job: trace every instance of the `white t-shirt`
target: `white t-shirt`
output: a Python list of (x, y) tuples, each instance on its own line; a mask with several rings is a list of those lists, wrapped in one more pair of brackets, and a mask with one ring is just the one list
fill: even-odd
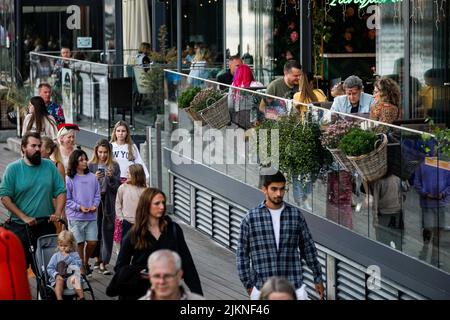
[(283, 206), (279, 209), (275, 210), (273, 209), (269, 209), (271, 215), (273, 227), (277, 249), (279, 249), (280, 229), (280, 221), (281, 213), (284, 209), (285, 207), (283, 203)]
[(120, 178), (127, 178), (127, 171), (129, 166), (134, 163), (139, 164), (143, 166), (147, 181), (149, 177), (149, 173), (145, 165), (135, 144), (133, 144), (133, 149), (134, 161), (128, 160), (128, 145), (126, 144), (120, 145), (116, 142), (112, 142), (112, 151), (114, 158), (120, 166)]

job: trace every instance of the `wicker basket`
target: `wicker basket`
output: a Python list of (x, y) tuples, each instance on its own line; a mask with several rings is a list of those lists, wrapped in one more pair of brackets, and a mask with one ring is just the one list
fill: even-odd
[(381, 134), (383, 140), (377, 140), (375, 143), (376, 147), (375, 150), (367, 154), (355, 157), (351, 156), (346, 156), (355, 167), (357, 171), (365, 181), (370, 182), (376, 181), (386, 175), (388, 169), (387, 160), (387, 146), (388, 140), (386, 134)]
[(357, 171), (355, 167), (352, 163), (343, 152), (339, 149), (331, 149), (327, 148), (328, 150), (332, 155), (334, 159), (338, 162), (341, 169), (351, 172), (355, 172)]
[(231, 120), (230, 115), (228, 108), (228, 97), (229, 96), (225, 95), (217, 101), (206, 108), (200, 111), (199, 113), (203, 119), (207, 124), (213, 128), (220, 129), (225, 126), (229, 124)]
[(199, 113), (192, 110), (191, 111), (191, 107), (188, 107), (183, 109), (187, 114), (190, 119), (194, 122), (196, 121), (200, 121), (201, 122), (201, 126), (203, 126), (205, 123), (204, 119), (203, 119)]

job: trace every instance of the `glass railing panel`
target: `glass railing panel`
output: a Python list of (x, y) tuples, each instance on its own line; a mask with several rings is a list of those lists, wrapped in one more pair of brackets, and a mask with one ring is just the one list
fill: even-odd
[[(370, 120), (368, 115), (352, 115), (329, 111), (329, 107), (298, 103), (288, 100), (266, 95), (263, 88), (249, 90), (227, 86), (207, 79), (198, 79), (166, 70), (165, 82), (176, 74), (178, 80), (173, 85), (172, 95), (165, 92), (165, 117), (169, 124), (165, 127), (172, 139), (174, 129), (184, 129), (190, 146), (194, 151), (194, 139), (199, 139), (202, 152), (214, 140), (210, 125), (202, 118), (202, 126), (194, 126), (192, 109), (179, 107), (189, 101), (184, 94), (193, 87), (193, 80), (199, 80), (200, 89), (213, 88), (227, 95), (227, 104), (230, 121), (218, 130), (224, 138), (227, 132), (244, 131), (244, 162), (230, 161), (223, 166), (214, 161), (214, 153), (184, 153), (188, 158), (196, 160), (237, 180), (255, 187), (259, 187), (259, 177), (267, 164), (260, 154), (252, 155), (252, 131), (258, 132), (253, 139), (257, 142), (262, 129), (279, 130), (277, 138), (265, 140), (278, 143), (279, 159), (271, 164), (283, 170), (288, 181), (288, 190), (284, 200), (378, 242), (435, 266), (448, 271), (450, 235), (446, 195), (450, 185), (450, 165), (441, 153), (433, 153), (433, 140), (424, 136), (423, 132)], [(342, 134), (335, 145), (326, 140), (337, 126), (347, 133), (351, 130), (361, 129), (342, 146)], [(368, 132), (374, 146), (366, 153), (358, 141)], [(427, 207), (422, 190), (424, 181), (430, 189), (429, 196), (434, 205), (433, 211)], [(222, 149), (225, 154), (238, 150), (237, 146), (230, 143)], [(169, 144), (173, 150), (181, 151), (178, 138)], [(297, 124), (293, 125), (287, 117), (288, 113), (295, 114)], [(344, 155), (343, 151), (356, 153), (352, 156)], [(282, 156), (287, 154), (291, 155), (288, 162)], [(309, 158), (317, 159), (308, 163)], [(226, 159), (226, 155), (218, 154)]]

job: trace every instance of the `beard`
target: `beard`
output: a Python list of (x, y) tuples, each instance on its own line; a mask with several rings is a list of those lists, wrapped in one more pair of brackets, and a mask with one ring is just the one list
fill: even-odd
[(269, 197), (269, 200), (274, 204), (278, 205), (282, 203), (283, 201), (283, 197)]
[(26, 154), (26, 158), (34, 165), (40, 165), (41, 163), (41, 156), (40, 152), (35, 152), (34, 154), (30, 155), (27, 153)]

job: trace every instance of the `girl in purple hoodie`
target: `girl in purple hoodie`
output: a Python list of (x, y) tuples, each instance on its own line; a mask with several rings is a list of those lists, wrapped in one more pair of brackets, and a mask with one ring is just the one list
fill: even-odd
[(67, 191), (66, 214), (68, 221), (69, 229), (74, 235), (77, 243), (78, 251), (84, 266), (84, 271), (89, 278), (93, 275), (89, 265), (88, 260), (96, 246), (97, 240), (97, 208), (99, 205), (101, 197), (99, 184), (95, 175), (89, 171), (87, 154), (82, 150), (75, 149), (70, 155), (66, 182)]

